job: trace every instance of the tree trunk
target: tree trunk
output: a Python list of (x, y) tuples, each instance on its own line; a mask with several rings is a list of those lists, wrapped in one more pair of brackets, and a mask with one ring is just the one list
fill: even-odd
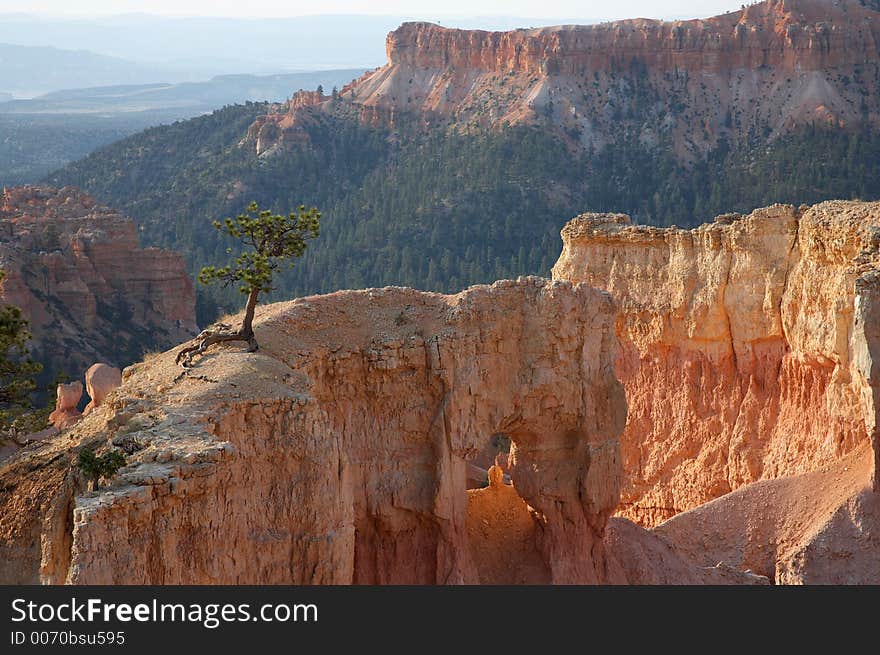
[(179, 351), (176, 357), (176, 363), (181, 365), (185, 368), (191, 366), (193, 356), (205, 353), (208, 347), (214, 344), (233, 341), (246, 341), (248, 345), (248, 352), (256, 352), (259, 348), (253, 329), (253, 321), (259, 294), (259, 289), (250, 289), (244, 317), (240, 329), (234, 332), (227, 326), (220, 325), (214, 330), (209, 329), (204, 331), (197, 337), (198, 344), (185, 347)]
[(252, 288), (249, 294), (247, 302), (246, 309), (240, 332), (243, 339), (250, 341), (253, 339), (254, 335), (252, 323), (254, 318), (256, 304), (258, 300), (259, 290)]

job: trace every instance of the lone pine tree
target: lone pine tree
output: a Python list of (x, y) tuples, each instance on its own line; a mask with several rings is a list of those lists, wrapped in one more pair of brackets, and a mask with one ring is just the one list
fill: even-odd
[(197, 339), (198, 344), (182, 349), (177, 356), (177, 362), (188, 367), (193, 356), (203, 353), (212, 344), (230, 341), (246, 341), (250, 352), (255, 352), (259, 347), (253, 331), (253, 320), (260, 293), (271, 293), (273, 278), (284, 261), (292, 268), (295, 260), (303, 255), (310, 239), (318, 238), (321, 214), (315, 207), (308, 209), (302, 204), (297, 211), (286, 215), (274, 214), (269, 210), (261, 210), (256, 202), (252, 202), (243, 213), (236, 217), (213, 222), (213, 227), (242, 242), (245, 247), (232, 264), (219, 268), (212, 266), (202, 267), (198, 280), (204, 284), (218, 282), (225, 286), (240, 283), (239, 291), (247, 295), (244, 316), (240, 327), (234, 331), (226, 326), (204, 331)]

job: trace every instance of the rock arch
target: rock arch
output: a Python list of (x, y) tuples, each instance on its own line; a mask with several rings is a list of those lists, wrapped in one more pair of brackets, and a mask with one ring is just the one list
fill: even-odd
[[(553, 582), (588, 583), (607, 581), (608, 569), (602, 538), (605, 522), (617, 504), (620, 479), (619, 438), (627, 413), (622, 389), (613, 372), (615, 306), (607, 293), (583, 286), (522, 277), (446, 296), (396, 288), (338, 293), (269, 306), (256, 319), (262, 351), (250, 355), (232, 348), (203, 357), (197, 368), (181, 375), (170, 352), (126, 370), (125, 380), (108, 407), (89, 414), (78, 427), (83, 439), (123, 432), (126, 443), (137, 447), (115, 485), (95, 494), (73, 494), (70, 539), (8, 540), (22, 548), (42, 547), (39, 557), (16, 556), (18, 560), (63, 564), (43, 567), (43, 582), (164, 584), (185, 583), (476, 583), (479, 579), (467, 542), (466, 464), (488, 435), (504, 431), (513, 441), (510, 468), (515, 489), (532, 510), (538, 536), (537, 550)], [(58, 466), (58, 451), (39, 454)], [(27, 529), (40, 531), (39, 517)], [(73, 458), (69, 444), (61, 455)], [(55, 492), (43, 490), (49, 504)], [(0, 510), (13, 501), (0, 498)]]

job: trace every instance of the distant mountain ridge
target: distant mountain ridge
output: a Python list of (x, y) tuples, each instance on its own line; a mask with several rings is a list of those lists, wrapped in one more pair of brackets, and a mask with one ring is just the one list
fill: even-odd
[(189, 79), (198, 79), (199, 73), (188, 74), (177, 70), (165, 69), (98, 54), (85, 50), (66, 50), (53, 47), (37, 47), (0, 43), (0, 64), (2, 68), (2, 90), (20, 98), (29, 98), (62, 88), (78, 88), (117, 84), (139, 84), (164, 81), (177, 82)]
[[(341, 68), (370, 68), (383, 63), (382, 39), (387, 32), (401, 23), (404, 17), (374, 16), (308, 16), (296, 18), (250, 19), (201, 17), (179, 18), (150, 15), (125, 15), (79, 19), (18, 15), (0, 20), (0, 42), (34, 46), (48, 46), (68, 50), (85, 50), (158, 68), (186, 73), (199, 72), (198, 79), (206, 79), (213, 75), (232, 73), (270, 74), (284, 71)], [(77, 83), (66, 87), (80, 87), (97, 85)], [(141, 82), (152, 82), (158, 79), (148, 79)]]
[(230, 104), (267, 101), (277, 102), (290, 96), (290, 89), (315, 89), (322, 85), (328, 92), (335, 87), (342, 87), (363, 73), (363, 69), (309, 71), (270, 75), (254, 75), (240, 74), (216, 76), (205, 82), (159, 83), (139, 85), (121, 85), (59, 90), (27, 100), (15, 100), (0, 106), (0, 113), (19, 114), (98, 113), (106, 115), (123, 112), (137, 112), (178, 109), (176, 118), (186, 118)]

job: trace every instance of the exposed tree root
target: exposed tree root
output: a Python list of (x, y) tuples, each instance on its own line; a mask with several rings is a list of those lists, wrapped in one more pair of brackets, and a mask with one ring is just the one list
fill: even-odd
[(194, 340), (196, 344), (181, 349), (176, 356), (176, 363), (186, 368), (192, 366), (192, 360), (195, 356), (203, 354), (210, 346), (219, 343), (235, 341), (243, 341), (248, 343), (248, 352), (256, 352), (259, 348), (254, 333), (246, 334), (241, 330), (233, 330), (227, 324), (218, 324), (201, 332)]

